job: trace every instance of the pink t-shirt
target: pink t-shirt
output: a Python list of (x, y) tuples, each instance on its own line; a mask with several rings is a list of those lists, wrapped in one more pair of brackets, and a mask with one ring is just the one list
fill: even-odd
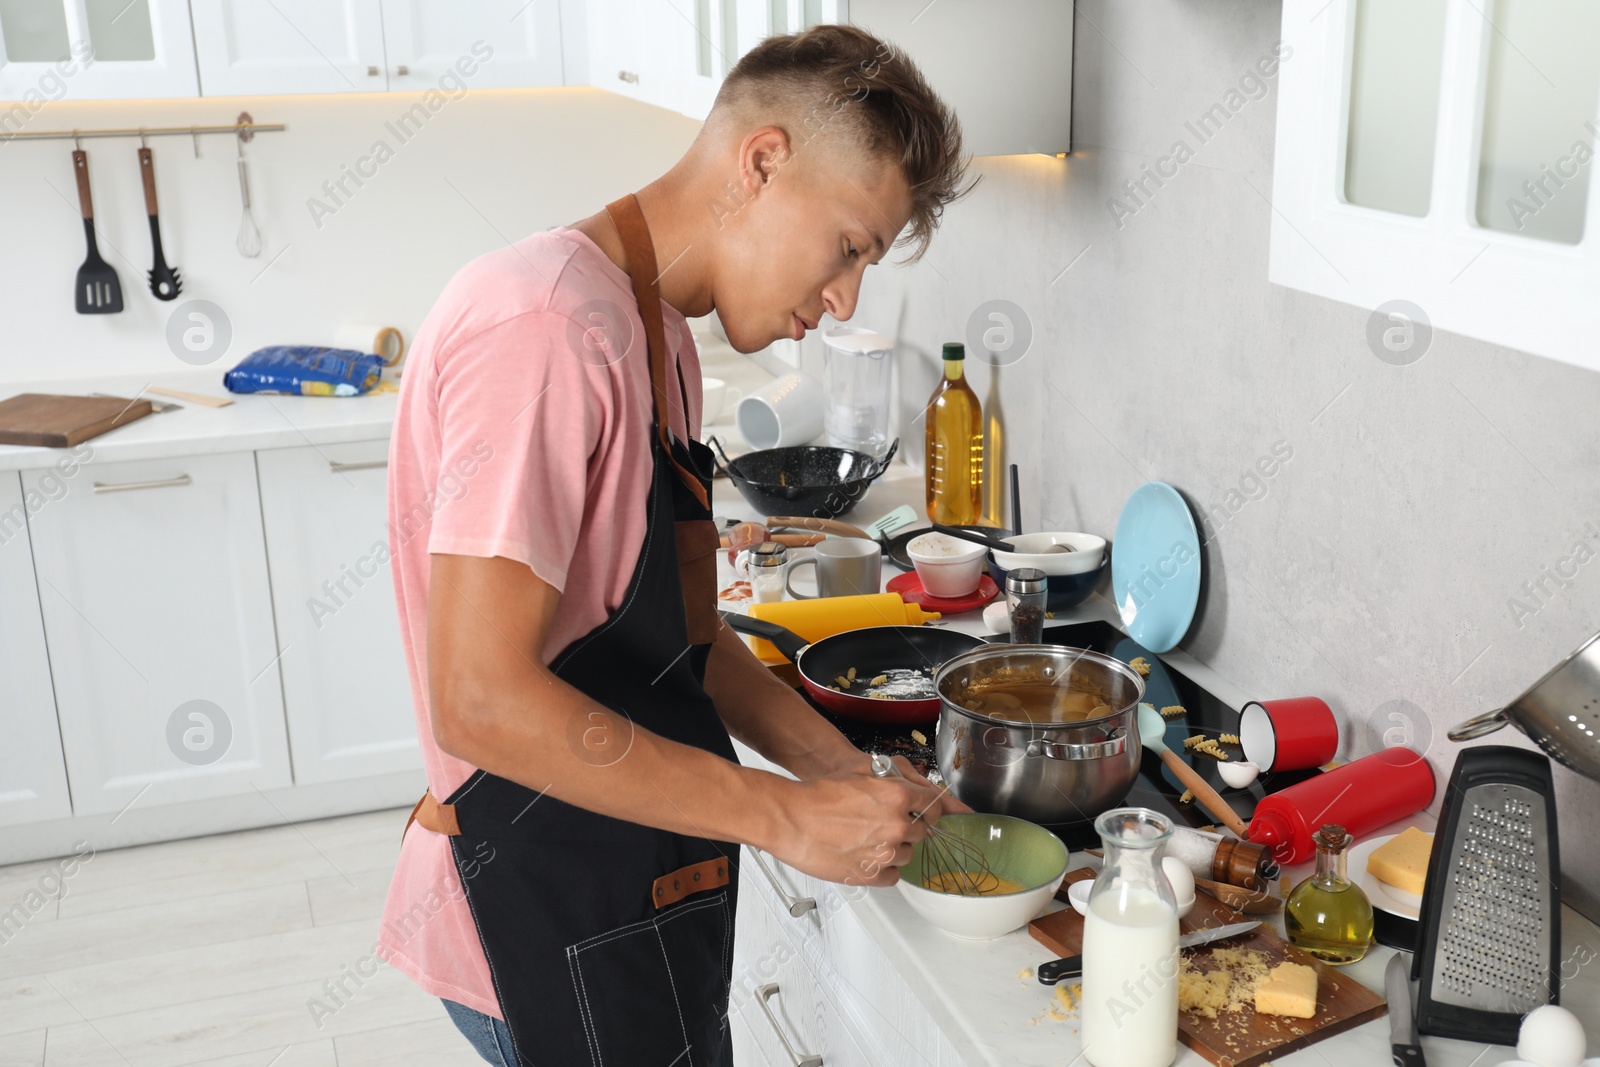
[[(475, 771), (472, 766), (439, 750), (431, 735), (426, 636), (431, 552), (522, 561), (563, 595), (544, 649), (545, 662), (601, 623), (620, 605), (643, 543), (651, 468), (652, 397), (644, 332), (628, 277), (585, 234), (562, 226), (471, 261), (451, 280), (419, 330), (404, 369), (389, 455), (388, 501), (391, 566), (429, 790), (444, 801)], [(500, 1018), (501, 1012), (447, 838), (414, 824), (406, 834), (388, 894), (378, 946), (379, 954), (430, 993)], [(663, 302), (667, 341), (688, 395), (688, 420), (672, 387), (671, 429), (681, 438), (700, 423), (701, 389), (698, 357), (683, 315)]]

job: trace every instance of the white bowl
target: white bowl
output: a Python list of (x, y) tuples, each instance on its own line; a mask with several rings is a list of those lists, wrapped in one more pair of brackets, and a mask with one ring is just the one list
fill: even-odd
[(924, 590), (933, 597), (956, 598), (971, 594), (978, 588), (985, 568), (986, 546), (952, 537), (933, 530), (911, 539), (906, 550), (913, 563)]
[[(1020, 568), (1037, 568), (1047, 576), (1063, 576), (1091, 572), (1100, 566), (1106, 543), (1104, 538), (1092, 534), (1073, 532), (1041, 532), (1004, 537), (1018, 549), (1013, 553), (994, 548), (993, 553), (996, 563), (1007, 572)], [(1058, 553), (1044, 553), (1045, 549), (1058, 544), (1071, 546), (1075, 551)]]
[[(1068, 895), (1071, 906), (1081, 915), (1087, 916), (1089, 897), (1094, 883), (1090, 880), (1086, 879), (1068, 885)], [(1191, 911), (1195, 903), (1195, 890), (1191, 881), (1186, 897), (1177, 900), (1177, 915), (1181, 919)]]

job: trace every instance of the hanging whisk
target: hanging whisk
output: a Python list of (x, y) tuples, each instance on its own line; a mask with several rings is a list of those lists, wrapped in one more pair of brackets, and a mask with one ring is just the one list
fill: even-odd
[[(963, 895), (983, 895), (995, 892), (1000, 886), (1000, 881), (989, 864), (982, 849), (958, 835), (942, 830), (936, 825), (930, 825), (922, 843), (919, 881), (924, 887), (938, 891)], [(889, 757), (874, 753), (871, 757), (871, 774), (875, 777), (905, 777)], [(919, 812), (913, 817), (922, 818)]]
[(243, 149), (244, 137), (241, 133), (237, 140), (238, 148), (237, 166), (242, 204), (242, 218), (236, 242), (236, 246), (240, 254), (248, 258), (258, 257), (263, 249), (262, 235), (253, 214), (249, 180), (248, 168)]

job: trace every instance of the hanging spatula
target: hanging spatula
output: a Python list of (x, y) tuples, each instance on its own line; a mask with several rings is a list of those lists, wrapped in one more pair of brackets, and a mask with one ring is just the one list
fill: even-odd
[(75, 310), (81, 314), (105, 314), (122, 312), (123, 300), (119, 279), (113, 268), (102, 259), (98, 250), (94, 227), (93, 208), (86, 154), (82, 149), (75, 149), (72, 154), (87, 246), (86, 259), (77, 272), (75, 291)]
[(142, 146), (137, 150), (153, 248), (153, 266), (148, 276), (152, 293), (160, 300), (167, 301), (175, 299), (181, 291), (181, 279), (177, 270), (165, 262), (160, 231), (152, 155), (149, 149)]

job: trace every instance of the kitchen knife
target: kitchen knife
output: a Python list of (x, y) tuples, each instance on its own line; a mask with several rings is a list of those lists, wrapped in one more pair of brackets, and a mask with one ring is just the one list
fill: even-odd
[[(1192, 948), (1252, 931), (1261, 925), (1261, 921), (1247, 921), (1196, 931), (1179, 936), (1178, 944), (1179, 950)], [(1036, 971), (1037, 978), (1042, 984), (1053, 985), (1064, 979), (1080, 977), (1082, 972), (1082, 956), (1060, 958), (1043, 964)]]
[(1385, 982), (1391, 1028), (1391, 1043), (1393, 1062), (1397, 1067), (1427, 1067), (1415, 1025), (1408, 966), (1402, 952), (1396, 952), (1391, 958), (1386, 969)]

